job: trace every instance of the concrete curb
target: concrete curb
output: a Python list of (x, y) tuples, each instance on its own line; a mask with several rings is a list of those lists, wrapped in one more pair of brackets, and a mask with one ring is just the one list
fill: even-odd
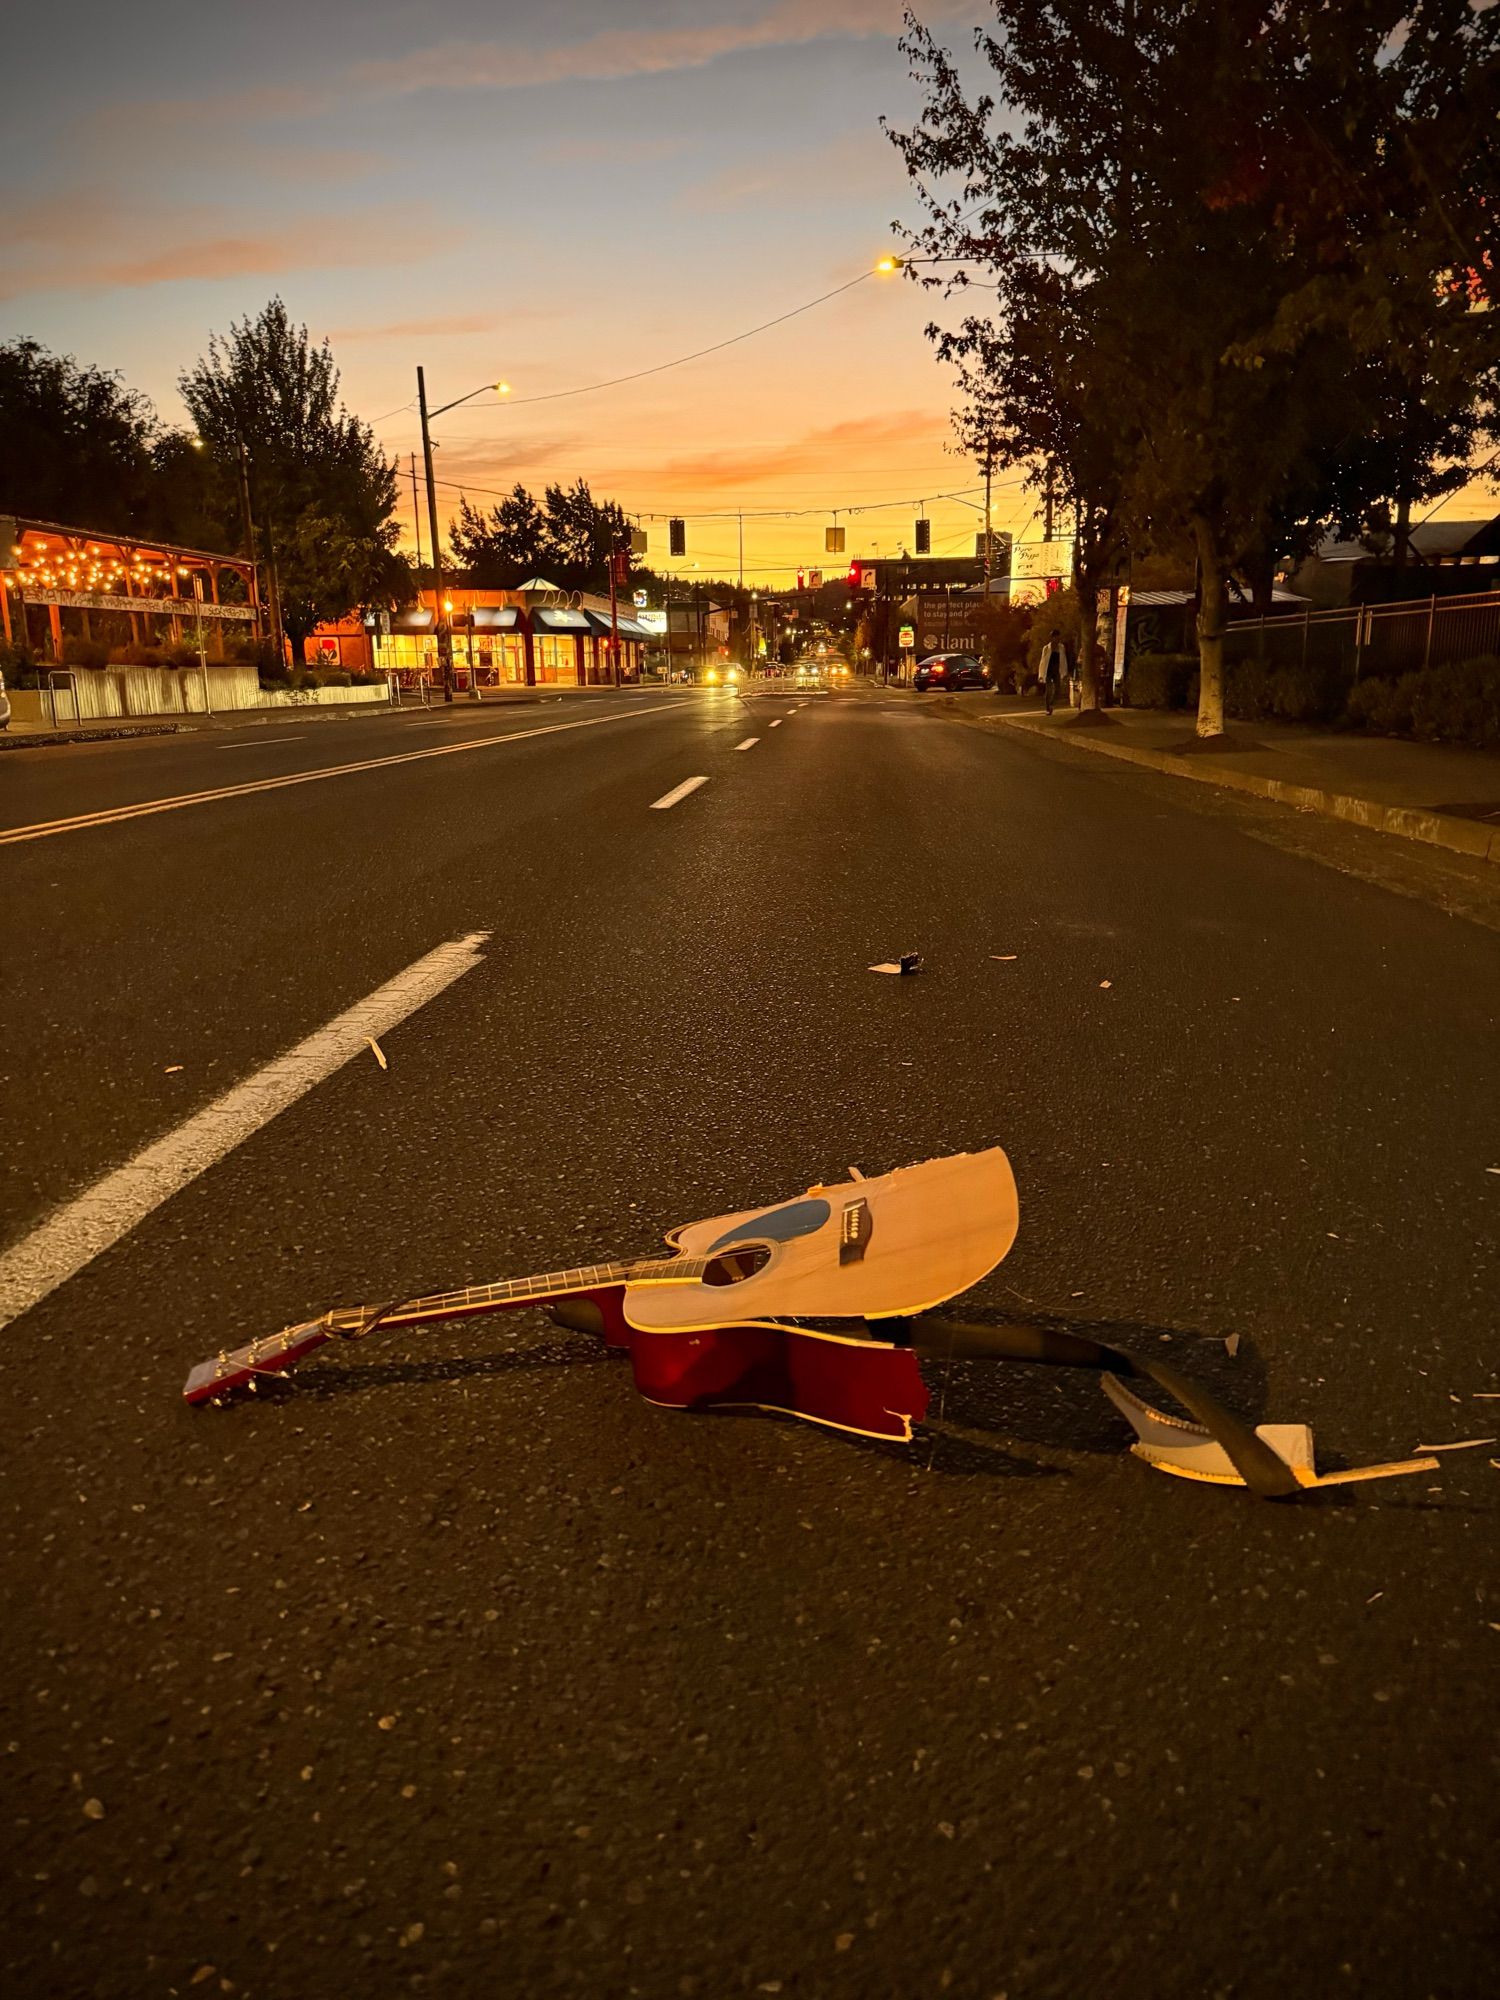
[[(283, 725), (289, 721), (317, 723), (385, 719), (396, 721), (422, 713), (415, 705), (400, 709), (368, 703), (359, 705), (241, 710), (226, 710), (205, 718), (202, 714), (137, 721), (123, 719), (50, 730), (0, 730), (0, 751), (179, 734), (225, 732)], [(541, 698), (532, 690), (521, 696), (509, 695), (471, 707), (456, 701), (451, 712), (473, 716), (506, 708), (533, 705)], [(432, 709), (441, 712), (444, 704), (434, 703)]]
[(1106, 742), (1093, 732), (1076, 731), (1066, 737), (1025, 715), (975, 717), (987, 727), (1009, 727), (1050, 741), (1171, 775), (1278, 802), (1298, 810), (1340, 820), (1500, 865), (1500, 829), (1415, 807), (1389, 805), (1355, 796), (1185, 760), (1168, 752), (1140, 749)]
[(72, 728), (66, 731), (30, 730), (15, 734), (8, 730), (0, 732), (0, 751), (17, 751), (32, 747), (53, 747), (74, 743), (122, 740), (182, 733), (180, 724), (173, 722), (154, 724), (92, 728)]

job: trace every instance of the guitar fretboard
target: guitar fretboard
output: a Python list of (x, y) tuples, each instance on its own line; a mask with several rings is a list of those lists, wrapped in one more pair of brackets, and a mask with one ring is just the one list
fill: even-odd
[[(419, 1323), (424, 1320), (474, 1315), (535, 1299), (623, 1283), (639, 1268), (629, 1263), (613, 1262), (571, 1268), (418, 1297), (391, 1307), (380, 1315), (381, 1326)], [(329, 1315), (329, 1324), (334, 1331), (355, 1331), (372, 1315), (373, 1307), (341, 1309)]]

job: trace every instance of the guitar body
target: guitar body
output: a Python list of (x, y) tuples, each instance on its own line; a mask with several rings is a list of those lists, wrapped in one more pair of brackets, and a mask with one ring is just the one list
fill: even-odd
[[(1009, 1162), (1000, 1148), (920, 1163), (885, 1175), (815, 1187), (793, 1202), (692, 1223), (672, 1233), (680, 1260), (709, 1266), (692, 1282), (674, 1275), (671, 1259), (647, 1271), (637, 1266), (626, 1289), (625, 1316), (643, 1334), (706, 1330), (725, 1321), (803, 1318), (865, 1320), (916, 1315), (968, 1289), (1005, 1257), (1019, 1226), (1018, 1194)], [(761, 1259), (747, 1276), (725, 1278), (725, 1264)]]
[(925, 1414), (928, 1396), (914, 1351), (882, 1342), (810, 1331), (761, 1321), (679, 1333), (632, 1335), (629, 1352), (636, 1388), (645, 1400), (662, 1407), (689, 1410), (753, 1408), (784, 1414), (862, 1436), (909, 1442), (913, 1424)]
[[(863, 1322), (917, 1314), (975, 1283), (1009, 1251), (1019, 1222), (1015, 1183), (1005, 1154), (997, 1148), (918, 1164), (886, 1175), (814, 1187), (790, 1202), (689, 1223), (669, 1233), (669, 1258), (580, 1268), (368, 1308), (336, 1310), (202, 1363), (189, 1376), (183, 1395), (191, 1405), (221, 1400), (266, 1374), (278, 1374), (330, 1340), (543, 1305), (564, 1326), (587, 1331), (629, 1355), (637, 1390), (658, 1406), (686, 1409), (753, 1407), (787, 1414), (860, 1435), (906, 1441), (928, 1405), (914, 1350), (868, 1337)], [(861, 1325), (860, 1336), (785, 1323), (808, 1318)]]

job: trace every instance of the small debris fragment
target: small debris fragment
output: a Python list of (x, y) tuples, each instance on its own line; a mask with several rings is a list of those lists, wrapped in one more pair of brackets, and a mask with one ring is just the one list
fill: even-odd
[(1099, 982), (1100, 990), (1109, 990), (1112, 986), (1112, 980), (1106, 979)]
[(844, 1932), (836, 1935), (834, 1942), (835, 1950), (841, 1953), (849, 1951), (855, 1941), (854, 1934), (850, 1932)]
[(1224, 1343), (1227, 1354), (1232, 1358), (1237, 1355), (1241, 1337), (1237, 1331), (1226, 1337)]
[(393, 1730), (397, 1724), (397, 1717), (393, 1715), (387, 1715), (379, 1718), (377, 1726), (383, 1731)]
[(1492, 1437), (1434, 1445), (1420, 1445), (1415, 1448), (1420, 1452), (1434, 1452), (1453, 1451), (1481, 1447), (1495, 1444), (1497, 1439)]
[(85, 1817), (93, 1821), (101, 1821), (105, 1816), (105, 1807), (99, 1799), (91, 1797), (84, 1804), (82, 1810)]
[(172, 1074), (181, 1072), (185, 1066), (181, 1064), (174, 1064), (165, 1067), (163, 1074)]
[(1491, 1166), (1486, 1168), (1486, 1172), (1493, 1175), (1500, 1175), (1500, 1166)]
[(377, 1040), (373, 1037), (366, 1037), (367, 1041), (379, 1065), (383, 1071), (389, 1068), (388, 1062)]
[(217, 1968), (211, 1964), (203, 1964), (193, 1974), (190, 1984), (196, 1986), (213, 1977)]
[(1372, 1604), (1384, 1596), (1384, 1591), (1377, 1591), (1370, 1596), (1366, 1601), (1367, 1605)]
[(1017, 962), (1018, 954), (989, 954), (993, 962)]
[(911, 975), (919, 972), (922, 968), (921, 954), (913, 953), (902, 954), (900, 961), (887, 961), (874, 964), (868, 967), (870, 972), (891, 975)]

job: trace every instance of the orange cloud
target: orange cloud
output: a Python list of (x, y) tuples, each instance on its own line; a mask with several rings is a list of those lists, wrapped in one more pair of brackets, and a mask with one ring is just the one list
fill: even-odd
[(174, 206), (143, 215), (96, 195), (81, 192), (21, 206), (0, 215), (0, 250), (6, 251), (0, 300), (42, 293), (77, 293), (249, 276), (273, 276), (296, 269), (410, 262), (410, 243), (420, 239), (429, 250), (442, 247), (429, 216), (393, 215), (306, 217), (267, 233), (243, 225), (247, 219), (209, 207)]
[[(893, 38), (902, 30), (902, 0), (778, 0), (766, 12), (749, 20), (663, 30), (639, 29), (605, 30), (572, 44), (535, 50), (493, 40), (443, 43), (399, 57), (357, 64), (350, 74), (354, 83), (379, 94), (404, 94), (427, 89), (475, 88), (510, 89), (584, 80), (609, 80), (701, 68), (725, 56), (760, 48), (804, 45), (827, 38)], [(939, 18), (972, 12), (972, 0), (925, 0), (923, 16)]]
[(868, 459), (871, 452), (889, 444), (911, 450), (936, 435), (940, 443), (944, 424), (929, 410), (906, 410), (850, 420), (804, 433), (802, 437), (779, 444), (704, 452), (668, 460), (652, 470), (651, 476), (669, 488), (687, 487), (704, 492), (731, 490), (797, 472), (837, 472), (848, 460)]

